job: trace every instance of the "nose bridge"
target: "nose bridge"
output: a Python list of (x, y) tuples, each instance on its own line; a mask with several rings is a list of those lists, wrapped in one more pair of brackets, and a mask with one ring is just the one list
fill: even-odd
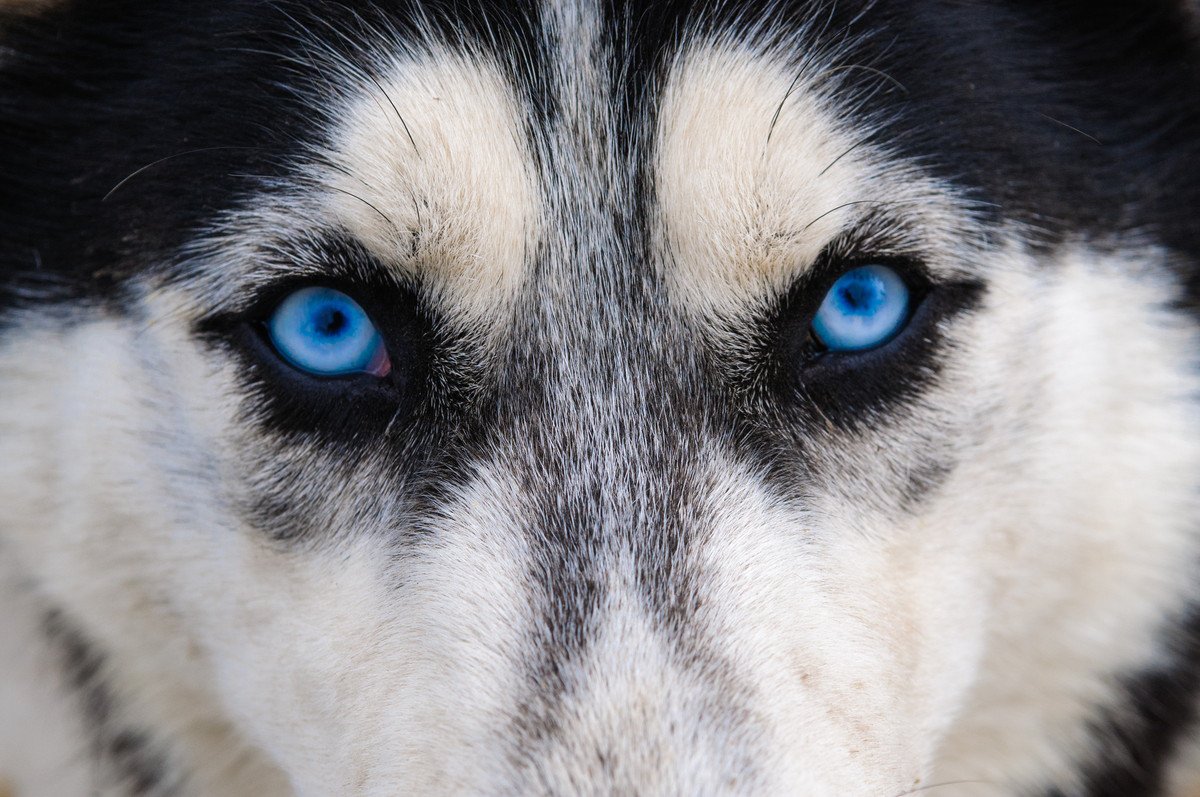
[(539, 474), (545, 484), (561, 483), (553, 496), (554, 504), (570, 511), (575, 524), (602, 526), (609, 535), (644, 524), (663, 512), (670, 487), (678, 489), (703, 432), (705, 394), (700, 384), (702, 354), (671, 307), (660, 280), (655, 280), (649, 236), (614, 199), (620, 192), (598, 195), (601, 174), (574, 192), (559, 193), (561, 221), (543, 243), (517, 314), (513, 366), (510, 370), (527, 401), (519, 410), (518, 439), (534, 440), (527, 471)]
[(616, 154), (609, 151), (602, 157), (572, 141), (573, 146), (562, 146), (559, 153), (571, 163), (566, 176), (551, 174), (545, 179), (545, 224), (515, 318), (514, 373), (538, 388), (544, 402), (533, 415), (537, 427), (526, 430), (542, 438), (554, 432), (561, 439), (547, 442), (547, 452), (575, 450), (577, 464), (592, 468), (574, 470), (580, 480), (593, 472), (601, 476), (612, 494), (619, 483), (629, 488), (630, 464), (675, 442), (662, 419), (687, 412), (680, 385), (696, 370), (696, 353), (683, 331), (682, 319), (674, 317), (662, 281), (656, 278), (657, 266), (645, 214), (634, 210), (639, 201), (629, 169), (615, 167)]
[(529, 314), (530, 330), (520, 363), (513, 369), (523, 388), (507, 437), (517, 442), (523, 494), (532, 501), (533, 536), (564, 558), (567, 572), (588, 571), (585, 560), (598, 561), (618, 546), (637, 554), (652, 542), (684, 527), (681, 511), (693, 490), (689, 482), (703, 435), (699, 393), (683, 389), (696, 366), (674, 327), (650, 298), (608, 281), (598, 280), (588, 285), (576, 280), (569, 290), (553, 289), (553, 297), (537, 296), (540, 311)]
[[(687, 604), (698, 592), (689, 550), (703, 527), (701, 461), (710, 436), (702, 350), (683, 319), (672, 309), (657, 260), (641, 148), (635, 140), (647, 132), (636, 124), (616, 135), (605, 70), (582, 67), (559, 76), (558, 116), (548, 121), (539, 145), (542, 150), (542, 223), (513, 319), (511, 361), (502, 379), (504, 467), (516, 474), (529, 550), (530, 613), (528, 655), (522, 663), (524, 688), (509, 736), (519, 764), (539, 784), (528, 791), (579, 792), (565, 772), (627, 765), (647, 776), (666, 767), (654, 758), (667, 750), (666, 736), (698, 726), (683, 719), (702, 693), (736, 695), (735, 688), (707, 689), (705, 677), (673, 677), (703, 658)], [(693, 685), (678, 693), (664, 686), (685, 681)], [(555, 43), (574, 52), (574, 43)], [(631, 792), (646, 790), (629, 782)]]
[[(508, 469), (516, 471), (526, 519), (532, 592), (529, 657), (523, 662), (525, 687), (513, 734), (526, 762), (545, 762), (548, 757), (597, 754), (634, 716), (666, 718), (681, 708), (675, 696), (659, 688), (686, 648), (700, 644), (686, 622), (688, 596), (697, 594), (689, 548), (702, 530), (701, 456), (708, 438), (700, 356), (648, 273), (646, 251), (614, 215), (600, 215), (576, 226), (543, 252), (536, 283), (527, 287), (510, 377), (513, 383)], [(607, 720), (599, 727), (581, 721), (581, 704), (600, 708)]]
[[(598, 793), (673, 793), (691, 783), (699, 794), (719, 783), (727, 793), (755, 783), (761, 729), (750, 719), (749, 696), (695, 607), (706, 598), (696, 550), (704, 534), (701, 423), (681, 405), (679, 391), (644, 381), (675, 367), (671, 359), (628, 363), (639, 351), (610, 343), (608, 353), (624, 371), (605, 380), (604, 368), (594, 368), (578, 379), (567, 373), (549, 392), (553, 405), (545, 422), (529, 417), (531, 444), (521, 467), (527, 475), (522, 491), (529, 499), (528, 528), (531, 595), (528, 656), (521, 664), (523, 689), (508, 737), (515, 740), (512, 754), (525, 791), (572, 794), (587, 784)], [(690, 771), (686, 761), (703, 762)]]

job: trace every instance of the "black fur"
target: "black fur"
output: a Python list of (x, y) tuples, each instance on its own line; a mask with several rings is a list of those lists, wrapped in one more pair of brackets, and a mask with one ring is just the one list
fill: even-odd
[(78, 697), (83, 721), (97, 765), (97, 786), (116, 787), (132, 797), (170, 797), (179, 793), (181, 784), (169, 765), (165, 754), (146, 732), (127, 726), (119, 713), (119, 703), (106, 679), (104, 658), (69, 619), (59, 610), (48, 611), (43, 621), (44, 634), (58, 653), (63, 676)]
[(1200, 610), (1194, 606), (1164, 630), (1163, 646), (1167, 653), (1163, 664), (1142, 672), (1130, 674), (1121, 679), (1125, 700), (1101, 709), (1092, 729), (1095, 740), (1095, 756), (1083, 765), (1084, 791), (1076, 796), (1056, 788), (1045, 792), (1045, 797), (1131, 797), (1162, 794), (1167, 785), (1168, 765), (1188, 733), (1196, 728), (1200, 682)]

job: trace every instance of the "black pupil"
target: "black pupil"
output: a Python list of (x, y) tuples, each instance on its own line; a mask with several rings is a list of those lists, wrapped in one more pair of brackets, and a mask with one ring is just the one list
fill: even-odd
[(346, 315), (339, 309), (332, 307), (326, 307), (321, 310), (316, 320), (316, 328), (321, 335), (329, 337), (336, 337), (344, 331), (348, 323)]
[(843, 300), (848, 308), (855, 311), (862, 311), (868, 309), (873, 303), (874, 297), (869, 285), (865, 285), (859, 282), (855, 282), (843, 288), (842, 293)]

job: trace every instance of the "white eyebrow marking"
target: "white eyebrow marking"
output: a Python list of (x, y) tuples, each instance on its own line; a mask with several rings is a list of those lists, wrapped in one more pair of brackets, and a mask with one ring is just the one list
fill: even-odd
[(946, 188), (898, 158), (881, 158), (868, 123), (853, 123), (818, 84), (832, 72), (810, 66), (801, 73), (782, 56), (719, 43), (699, 44), (681, 58), (669, 76), (660, 109), (655, 171), (660, 207), (658, 245), (675, 297), (696, 314), (726, 316), (738, 313), (763, 298), (785, 292), (795, 279), (835, 237), (880, 209), (902, 210), (907, 218), (929, 219), (931, 231), (960, 225), (944, 212), (953, 200)]
[(534, 162), (526, 144), (522, 111), (497, 66), (456, 53), (442, 52), (396, 58), (383, 79), (357, 80), (361, 89), (341, 114), (342, 121), (333, 136), (321, 182), (327, 189), (322, 203), (333, 219), (366, 245), (385, 264), (424, 276), (433, 293), (471, 317), (487, 316), (507, 306), (524, 277), (526, 256), (538, 229), (539, 203)]
[(803, 78), (792, 75), (783, 63), (766, 55), (709, 45), (688, 53), (670, 76), (661, 106), (657, 174), (666, 241), (675, 256), (671, 278), (687, 304), (711, 310), (727, 310), (771, 288), (778, 289), (794, 277), (796, 264), (812, 261), (829, 238), (839, 232), (852, 207), (845, 204), (860, 199), (867, 170), (851, 139), (837, 128), (834, 116)]

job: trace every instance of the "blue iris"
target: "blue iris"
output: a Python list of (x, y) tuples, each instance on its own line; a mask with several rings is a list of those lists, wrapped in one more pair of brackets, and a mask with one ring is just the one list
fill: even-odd
[(841, 276), (828, 291), (812, 323), (812, 329), (819, 340), (832, 351), (859, 351), (874, 348), (888, 341), (899, 331), (907, 319), (910, 299), (908, 290), (903, 280), (893, 269), (880, 265), (869, 265), (852, 269)]
[(271, 341), (280, 355), (297, 368), (315, 375), (332, 376), (354, 373), (378, 373), (388, 361), (381, 335), (364, 310), (348, 296), (338, 291), (322, 287), (306, 287), (291, 293), (277, 307), (267, 323)]

